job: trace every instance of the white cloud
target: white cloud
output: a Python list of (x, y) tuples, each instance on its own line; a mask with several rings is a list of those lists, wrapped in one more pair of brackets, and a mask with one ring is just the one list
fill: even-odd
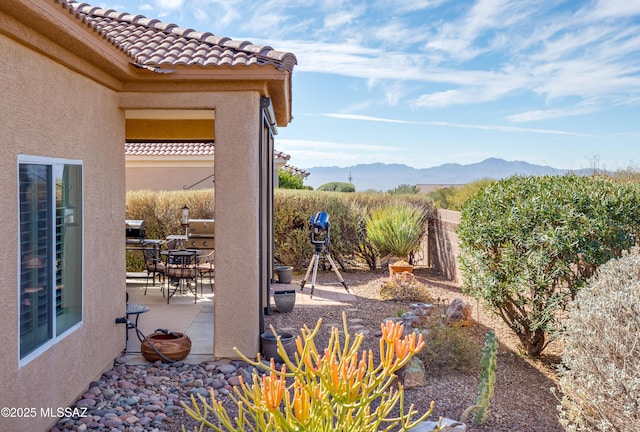
[(511, 122), (518, 123), (544, 120), (551, 119), (557, 119), (566, 117), (583, 115), (591, 113), (599, 108), (595, 105), (585, 105), (568, 108), (561, 108), (541, 110), (532, 110), (507, 116), (506, 119)]
[(408, 124), (413, 123), (410, 121), (398, 120), (378, 117), (365, 115), (349, 114), (331, 113), (327, 113), (323, 115), (327, 117), (336, 118), (350, 120), (358, 120), (367, 121), (380, 122), (395, 123)]
[(405, 162), (397, 159), (397, 147), (365, 144), (356, 144), (337, 142), (305, 140), (287, 139), (276, 139), (276, 146), (278, 150), (293, 154), (290, 164), (301, 167), (328, 166), (347, 166), (362, 163), (374, 163), (383, 160), (390, 162)]
[(594, 135), (568, 131), (548, 129), (530, 128), (500, 125), (459, 123), (440, 121), (414, 121), (394, 119), (364, 115), (336, 113), (328, 113), (323, 116), (347, 120), (368, 121), (386, 123), (406, 124), (430, 126), (447, 127), (454, 128), (471, 129), (517, 133), (528, 133), (550, 135), (576, 136), (581, 137), (594, 137)]

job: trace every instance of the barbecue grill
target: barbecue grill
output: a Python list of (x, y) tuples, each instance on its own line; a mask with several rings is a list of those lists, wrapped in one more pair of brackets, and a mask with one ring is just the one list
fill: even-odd
[(215, 247), (214, 236), (215, 238), (214, 229), (215, 223), (213, 219), (189, 219), (188, 223), (187, 240), (186, 247), (192, 249), (214, 249)]
[(143, 240), (146, 235), (146, 226), (144, 220), (125, 220), (126, 236), (126, 240)]

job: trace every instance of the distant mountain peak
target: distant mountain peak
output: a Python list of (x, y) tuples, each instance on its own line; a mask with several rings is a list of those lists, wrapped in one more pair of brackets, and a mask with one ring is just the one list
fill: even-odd
[[(362, 164), (346, 167), (321, 167), (305, 168), (311, 175), (305, 180), (305, 184), (316, 188), (326, 183), (337, 181), (348, 182), (350, 178), (357, 191), (374, 190), (386, 191), (393, 189), (402, 184), (416, 185), (421, 184), (463, 184), (484, 178), (500, 179), (516, 175), (526, 176), (531, 175), (565, 175), (568, 170), (533, 164), (523, 161), (507, 161), (503, 159), (492, 157), (479, 162), (465, 165), (454, 163), (449, 163), (434, 167), (418, 169), (402, 164), (392, 164), (380, 163)], [(580, 171), (573, 171), (577, 174), (584, 174)]]

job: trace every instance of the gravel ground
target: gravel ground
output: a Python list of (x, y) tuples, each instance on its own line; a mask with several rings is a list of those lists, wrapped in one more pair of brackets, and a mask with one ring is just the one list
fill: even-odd
[[(450, 303), (454, 298), (461, 298), (474, 306), (474, 326), (462, 329), (480, 350), (484, 343), (486, 332), (491, 329), (495, 330), (499, 343), (495, 389), (495, 393), (490, 405), (488, 418), (484, 425), (478, 427), (468, 426), (468, 431), (482, 431), (545, 432), (564, 431), (558, 420), (557, 408), (558, 401), (550, 389), (556, 386), (557, 379), (555, 369), (561, 355), (561, 348), (558, 343), (553, 343), (545, 350), (541, 359), (531, 360), (520, 354), (517, 339), (502, 320), (477, 305), (476, 300), (462, 294), (459, 286), (445, 280), (427, 269), (416, 268), (415, 274), (418, 279), (427, 285), (434, 299), (446, 300)], [(357, 299), (350, 307), (296, 308), (292, 313), (280, 314), (276, 312), (264, 320), (267, 326), (272, 325), (277, 329), (299, 329), (304, 324), (312, 328), (319, 318), (323, 318), (323, 329), (315, 341), (319, 347), (328, 339), (330, 325), (338, 325), (342, 328), (342, 313), (346, 308), (348, 320), (355, 318), (361, 320), (358, 324), (369, 330), (362, 347), (378, 352), (378, 338), (376, 334), (383, 318), (395, 316), (400, 310), (409, 311), (408, 303), (379, 300), (379, 289), (382, 279), (389, 276), (380, 272), (341, 272)], [(427, 386), (405, 390), (405, 402), (414, 404), (420, 413), (425, 412), (433, 399), (435, 406), (432, 420), (442, 416), (458, 420), (465, 408), (474, 403), (479, 381), (479, 362), (468, 367), (453, 369), (444, 365), (435, 366), (427, 364)], [(335, 273), (328, 272), (317, 275), (317, 282), (335, 283)]]
[[(479, 381), (479, 351), (484, 343), (486, 331), (495, 330), (499, 343), (495, 389), (487, 421), (480, 427), (468, 426), (467, 431), (520, 432), (547, 432), (564, 431), (558, 421), (557, 408), (558, 402), (550, 389), (556, 386), (555, 369), (561, 354), (561, 347), (551, 343), (541, 359), (531, 360), (519, 353), (517, 339), (500, 319), (477, 307), (476, 301), (462, 294), (459, 287), (434, 274), (428, 269), (416, 268), (415, 272), (417, 279), (426, 284), (433, 298), (441, 304), (460, 298), (474, 305), (473, 325), (459, 330), (476, 356), (465, 362), (456, 361), (444, 354), (426, 362), (427, 382), (425, 386), (405, 390), (405, 405), (413, 404), (420, 415), (427, 411), (432, 400), (436, 402), (431, 420), (437, 420), (439, 416), (458, 419), (466, 407), (474, 403)], [(216, 389), (217, 396), (229, 413), (235, 413), (235, 406), (227, 395), (242, 375), (248, 379), (252, 368), (242, 362), (219, 361), (193, 365), (182, 364), (137, 366), (118, 365), (105, 373), (99, 381), (93, 383), (76, 406), (90, 406), (90, 416), (79, 419), (62, 419), (51, 431), (82, 430), (139, 432), (180, 431), (183, 425), (190, 431), (197, 425), (180, 409), (180, 400), (187, 401), (191, 393), (205, 393), (211, 388)], [(357, 300), (347, 306), (299, 307), (288, 313), (275, 313), (264, 318), (266, 326), (295, 333), (306, 324), (312, 329), (321, 317), (324, 323), (315, 341), (319, 349), (328, 343), (331, 327), (338, 326), (341, 330), (343, 311), (352, 325), (352, 335), (356, 330), (367, 334), (361, 347), (377, 354), (380, 325), (385, 318), (395, 316), (401, 311), (409, 310), (409, 302), (381, 301), (378, 294), (381, 283), (388, 275), (378, 272), (351, 271), (341, 273)], [(317, 279), (318, 284), (337, 282), (334, 272), (319, 272)], [(294, 284), (303, 275), (294, 275)]]

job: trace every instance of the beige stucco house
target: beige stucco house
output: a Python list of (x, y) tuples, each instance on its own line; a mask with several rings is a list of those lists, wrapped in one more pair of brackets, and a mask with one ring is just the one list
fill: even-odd
[[(161, 141), (149, 142), (130, 141), (125, 144), (125, 167), (126, 191), (141, 190), (163, 191), (208, 189), (214, 187), (214, 166), (215, 142), (192, 141), (174, 142)], [(277, 170), (284, 169), (304, 179), (309, 173), (301, 169), (288, 164), (291, 156), (285, 153), (274, 149), (274, 186), (277, 187)]]
[(259, 351), (259, 333), (269, 280), (273, 169), (273, 137), (276, 127), (290, 123), (292, 72), (297, 60), (293, 54), (192, 30), (154, 20), (64, 0), (0, 0), (0, 134), (1, 228), (4, 251), (1, 291), (0, 318), (4, 343), (0, 353), (0, 407), (37, 408), (33, 418), (0, 417), (0, 430), (44, 430), (56, 420), (42, 415), (39, 409), (69, 406), (113, 361), (123, 350), (125, 329), (115, 321), (125, 310), (125, 159), (123, 143), (129, 140), (215, 140), (218, 145), (215, 158), (216, 260), (216, 300), (214, 308), (214, 356), (234, 358), (233, 345), (246, 354)]

